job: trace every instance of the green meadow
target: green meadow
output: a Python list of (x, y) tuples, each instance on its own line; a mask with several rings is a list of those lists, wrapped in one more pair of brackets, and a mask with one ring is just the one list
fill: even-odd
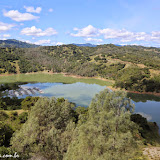
[(33, 74), (18, 74), (6, 76), (0, 76), (0, 83), (7, 83), (24, 82), (54, 82), (69, 83), (67, 84), (72, 83), (81, 82), (91, 84), (98, 84), (102, 86), (110, 86), (114, 83), (107, 81), (105, 81), (93, 78), (87, 78), (89, 79), (84, 78), (80, 78), (68, 77), (67, 75), (67, 77), (62, 74), (52, 74), (40, 73), (37, 73)]

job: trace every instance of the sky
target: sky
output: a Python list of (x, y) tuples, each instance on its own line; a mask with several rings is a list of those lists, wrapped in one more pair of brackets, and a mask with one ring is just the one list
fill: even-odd
[(4, 40), (7, 39), (15, 39), (40, 45), (56, 45), (76, 43), (108, 44), (109, 43), (125, 45), (139, 45), (160, 47), (160, 0), (0, 0), (0, 39)]

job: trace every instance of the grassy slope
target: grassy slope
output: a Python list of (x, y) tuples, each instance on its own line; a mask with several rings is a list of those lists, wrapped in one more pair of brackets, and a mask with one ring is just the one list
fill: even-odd
[(83, 78), (79, 78), (67, 77), (62, 74), (50, 74), (40, 73), (37, 73), (33, 74), (21, 74), (6, 76), (0, 76), (0, 83), (6, 83), (23, 82), (54, 82), (71, 83), (82, 82), (90, 84), (95, 84), (93, 83), (98, 84), (104, 86), (110, 86), (114, 83), (108, 81), (98, 80), (100, 79), (88, 78), (89, 79)]

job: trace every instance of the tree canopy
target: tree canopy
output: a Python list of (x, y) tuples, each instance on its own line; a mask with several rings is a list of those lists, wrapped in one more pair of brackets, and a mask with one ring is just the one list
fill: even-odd
[(138, 148), (140, 135), (138, 131), (138, 125), (133, 122), (130, 118), (134, 107), (131, 102), (130, 99), (126, 98), (126, 94), (123, 92), (112, 92), (105, 90), (98, 94), (93, 99), (88, 109), (83, 108), (79, 107), (75, 108), (74, 104), (69, 102), (63, 98), (56, 99), (54, 98), (40, 98), (31, 109), (28, 116), (28, 120), (24, 124), (20, 130), (18, 130), (14, 133), (11, 141), (12, 149), (17, 151), (21, 156), (27, 159), (32, 157), (34, 159), (38, 158), (54, 160), (72, 160), (70, 159), (79, 160), (85, 160), (89, 159), (96, 160), (108, 160), (112, 159), (116, 160), (123, 159), (123, 160), (135, 157)]
[(122, 92), (109, 92), (107, 89), (95, 97), (92, 101), (89, 107), (88, 112), (88, 116), (87, 120), (74, 130), (73, 139), (69, 147), (64, 159), (67, 160), (73, 159), (76, 160), (85, 160), (89, 159), (96, 160), (105, 160), (103, 159), (109, 160), (111, 159), (118, 160), (120, 159), (127, 160), (132, 157), (133, 158), (137, 148), (138, 144), (138, 140), (137, 136), (138, 134), (137, 125), (130, 120), (131, 110), (132, 112), (133, 106), (128, 98), (126, 100), (126, 95)]

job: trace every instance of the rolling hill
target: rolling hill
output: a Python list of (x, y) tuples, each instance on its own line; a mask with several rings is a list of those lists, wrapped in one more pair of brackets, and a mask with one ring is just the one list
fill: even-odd
[(16, 48), (35, 48), (40, 46), (38, 45), (32, 44), (17, 40), (13, 39), (9, 39), (5, 40), (0, 40), (0, 47)]

